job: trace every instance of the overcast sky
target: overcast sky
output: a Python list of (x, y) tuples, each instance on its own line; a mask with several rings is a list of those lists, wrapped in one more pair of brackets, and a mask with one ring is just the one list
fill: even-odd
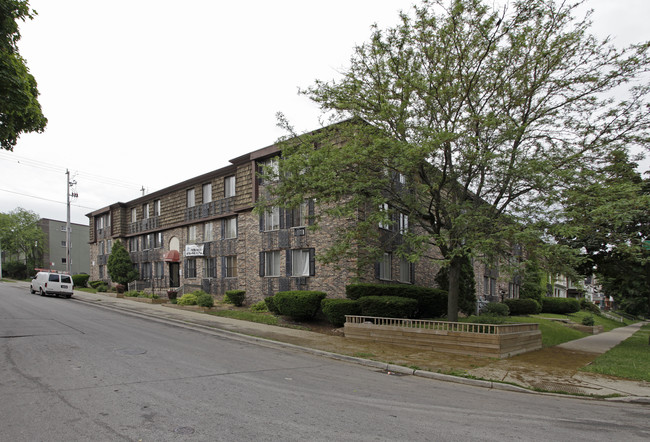
[[(38, 83), (41, 104), (49, 122), (44, 134), (23, 134), (13, 152), (0, 151), (0, 213), (20, 207), (37, 212), (41, 217), (66, 220), (66, 168), (77, 183), (71, 213), (72, 222), (88, 224), (85, 214), (118, 201), (124, 202), (154, 191), (229, 164), (230, 159), (274, 143), (283, 134), (276, 126), (276, 113), (281, 110), (300, 132), (319, 127), (319, 111), (307, 98), (297, 95), (297, 90), (311, 85), (315, 79), (330, 80), (346, 65), (354, 46), (367, 40), (372, 22), (384, 27), (398, 23), (398, 10), (408, 10), (413, 0), (291, 0), (228, 2), (212, 0), (30, 0), (30, 5), (39, 13), (34, 20), (21, 24), (20, 49)], [(619, 45), (650, 39), (650, 0), (586, 0), (595, 10), (593, 31), (600, 36), (611, 35)]]

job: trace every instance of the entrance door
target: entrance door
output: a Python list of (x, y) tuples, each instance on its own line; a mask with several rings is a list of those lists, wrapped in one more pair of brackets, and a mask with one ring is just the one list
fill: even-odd
[(170, 287), (175, 288), (180, 287), (180, 263), (176, 262), (170, 262), (169, 264), (170, 286)]

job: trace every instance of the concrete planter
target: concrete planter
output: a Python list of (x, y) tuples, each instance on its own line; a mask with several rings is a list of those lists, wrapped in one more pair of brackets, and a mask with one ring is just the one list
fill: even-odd
[(205, 307), (194, 305), (181, 305), (173, 304), (165, 303), (167, 304), (162, 304), (166, 307), (168, 307), (176, 309), (192, 311), (201, 312), (209, 312), (217, 310), (213, 307)]
[(593, 334), (598, 334), (603, 332), (604, 328), (602, 325), (586, 326), (587, 325), (575, 324), (568, 324), (570, 328), (572, 328), (586, 333)]

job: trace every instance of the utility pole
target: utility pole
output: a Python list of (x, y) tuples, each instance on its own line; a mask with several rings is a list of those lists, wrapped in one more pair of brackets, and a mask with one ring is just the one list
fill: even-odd
[(71, 234), (70, 211), (70, 197), (78, 197), (78, 194), (75, 192), (71, 192), (71, 186), (77, 185), (76, 181), (70, 181), (70, 174), (68, 169), (66, 169), (67, 197), (67, 208), (66, 231), (66, 272), (70, 274), (71, 268), (70, 248), (71, 246)]

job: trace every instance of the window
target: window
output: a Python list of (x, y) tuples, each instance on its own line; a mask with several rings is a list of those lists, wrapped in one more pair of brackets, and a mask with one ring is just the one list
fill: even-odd
[(409, 224), (409, 216), (405, 214), (401, 213), (399, 213), (399, 231), (402, 235), (408, 232)]
[(272, 207), (270, 211), (264, 213), (264, 230), (267, 231), (279, 230), (280, 226), (280, 211), (279, 207)]
[(223, 238), (226, 239), (237, 238), (237, 217), (230, 217), (232, 218), (227, 218), (223, 220)]
[(154, 234), (154, 248), (161, 248), (163, 245), (163, 236), (162, 232), (158, 232)]
[(164, 277), (164, 262), (160, 261), (161, 262), (155, 262), (154, 265), (154, 277), (157, 279), (163, 279)]
[(292, 262), (291, 265), (291, 276), (299, 277), (302, 276), (313, 276), (312, 264), (313, 262), (313, 249), (304, 249), (300, 250), (292, 250), (291, 255)]
[(399, 278), (400, 282), (407, 283), (413, 283), (412, 276), (413, 272), (413, 264), (403, 257), (400, 261), (400, 273)]
[(154, 236), (153, 234), (147, 234), (143, 236), (142, 249), (143, 250), (148, 250), (153, 248)]
[(197, 229), (196, 225), (193, 225), (188, 227), (188, 242), (195, 242), (197, 237)]
[(61, 245), (62, 247), (66, 247), (66, 243), (67, 245), (66, 241), (61, 241)]
[(511, 282), (509, 285), (508, 294), (508, 298), (519, 298), (519, 291), (520, 287), (518, 284)]
[(156, 217), (160, 216), (161, 212), (161, 202), (158, 198), (158, 200), (154, 200), (154, 217)]
[(291, 217), (292, 227), (303, 227), (308, 224), (309, 208), (309, 203), (306, 201), (302, 203), (297, 207), (292, 210)]
[(206, 222), (204, 225), (203, 240), (204, 242), (208, 242), (213, 241), (213, 223), (211, 222)]
[(225, 277), (229, 278), (238, 277), (237, 264), (237, 256), (223, 256), (224, 261), (225, 273)]
[(67, 259), (65, 258), (61, 258), (61, 260), (62, 264), (66, 264), (67, 263)]
[(208, 278), (216, 278), (217, 276), (216, 263), (216, 258), (206, 258), (205, 260), (204, 269), (205, 277)]
[(110, 255), (112, 251), (112, 240), (107, 240), (107, 254), (109, 254)]
[(142, 207), (143, 213), (143, 219), (147, 219), (150, 217), (149, 212), (149, 203), (144, 203)]
[(137, 252), (138, 250), (138, 238), (136, 237), (134, 237), (129, 239), (129, 252)]
[(104, 241), (100, 241), (99, 244), (99, 255), (104, 255), (105, 253), (105, 248)]
[(195, 205), (195, 190), (193, 189), (188, 189), (187, 192), (187, 207), (194, 207)]
[(73, 282), (71, 277), (68, 275), (61, 275), (61, 283), (71, 283)]
[(133, 223), (137, 222), (137, 210), (136, 208), (132, 208), (131, 211), (131, 222)]
[[(379, 228), (387, 230), (391, 230), (391, 226), (390, 221), (380, 221), (379, 224)], [(388, 212), (390, 206), (386, 203), (382, 203), (379, 207), (380, 212)]]
[(202, 190), (203, 204), (207, 203), (212, 202), (212, 187), (211, 183), (207, 183), (202, 186)]
[(104, 265), (99, 265), (99, 279), (104, 279)]
[(280, 276), (280, 251), (270, 251), (266, 252), (260, 252), (260, 258), (261, 262), (260, 263), (261, 276), (270, 277), (275, 277)]
[(391, 271), (392, 258), (391, 253), (385, 252), (382, 259), (379, 263), (379, 279), (386, 280), (390, 280), (392, 276)]
[(398, 173), (397, 176), (397, 182), (402, 185), (406, 185), (406, 177), (404, 174)]
[(187, 272), (186, 277), (189, 278), (196, 278), (197, 274), (196, 261), (196, 259), (192, 258), (186, 260)]
[(147, 280), (151, 279), (152, 275), (152, 263), (150, 262), (145, 262), (143, 263), (142, 264), (142, 270), (140, 275), (140, 279), (143, 280)]
[(235, 196), (236, 189), (235, 184), (236, 186), (236, 180), (235, 176), (229, 176), (224, 179), (224, 197), (227, 198)]
[(484, 275), (484, 295), (489, 296), (495, 296), (496, 294), (496, 279), (490, 277), (486, 275), (485, 277)]
[(271, 181), (276, 181), (278, 177), (279, 168), (278, 157), (274, 157), (263, 161), (259, 163), (262, 167), (261, 168), (261, 175), (270, 175), (269, 179), (263, 180), (262, 183), (267, 183)]

